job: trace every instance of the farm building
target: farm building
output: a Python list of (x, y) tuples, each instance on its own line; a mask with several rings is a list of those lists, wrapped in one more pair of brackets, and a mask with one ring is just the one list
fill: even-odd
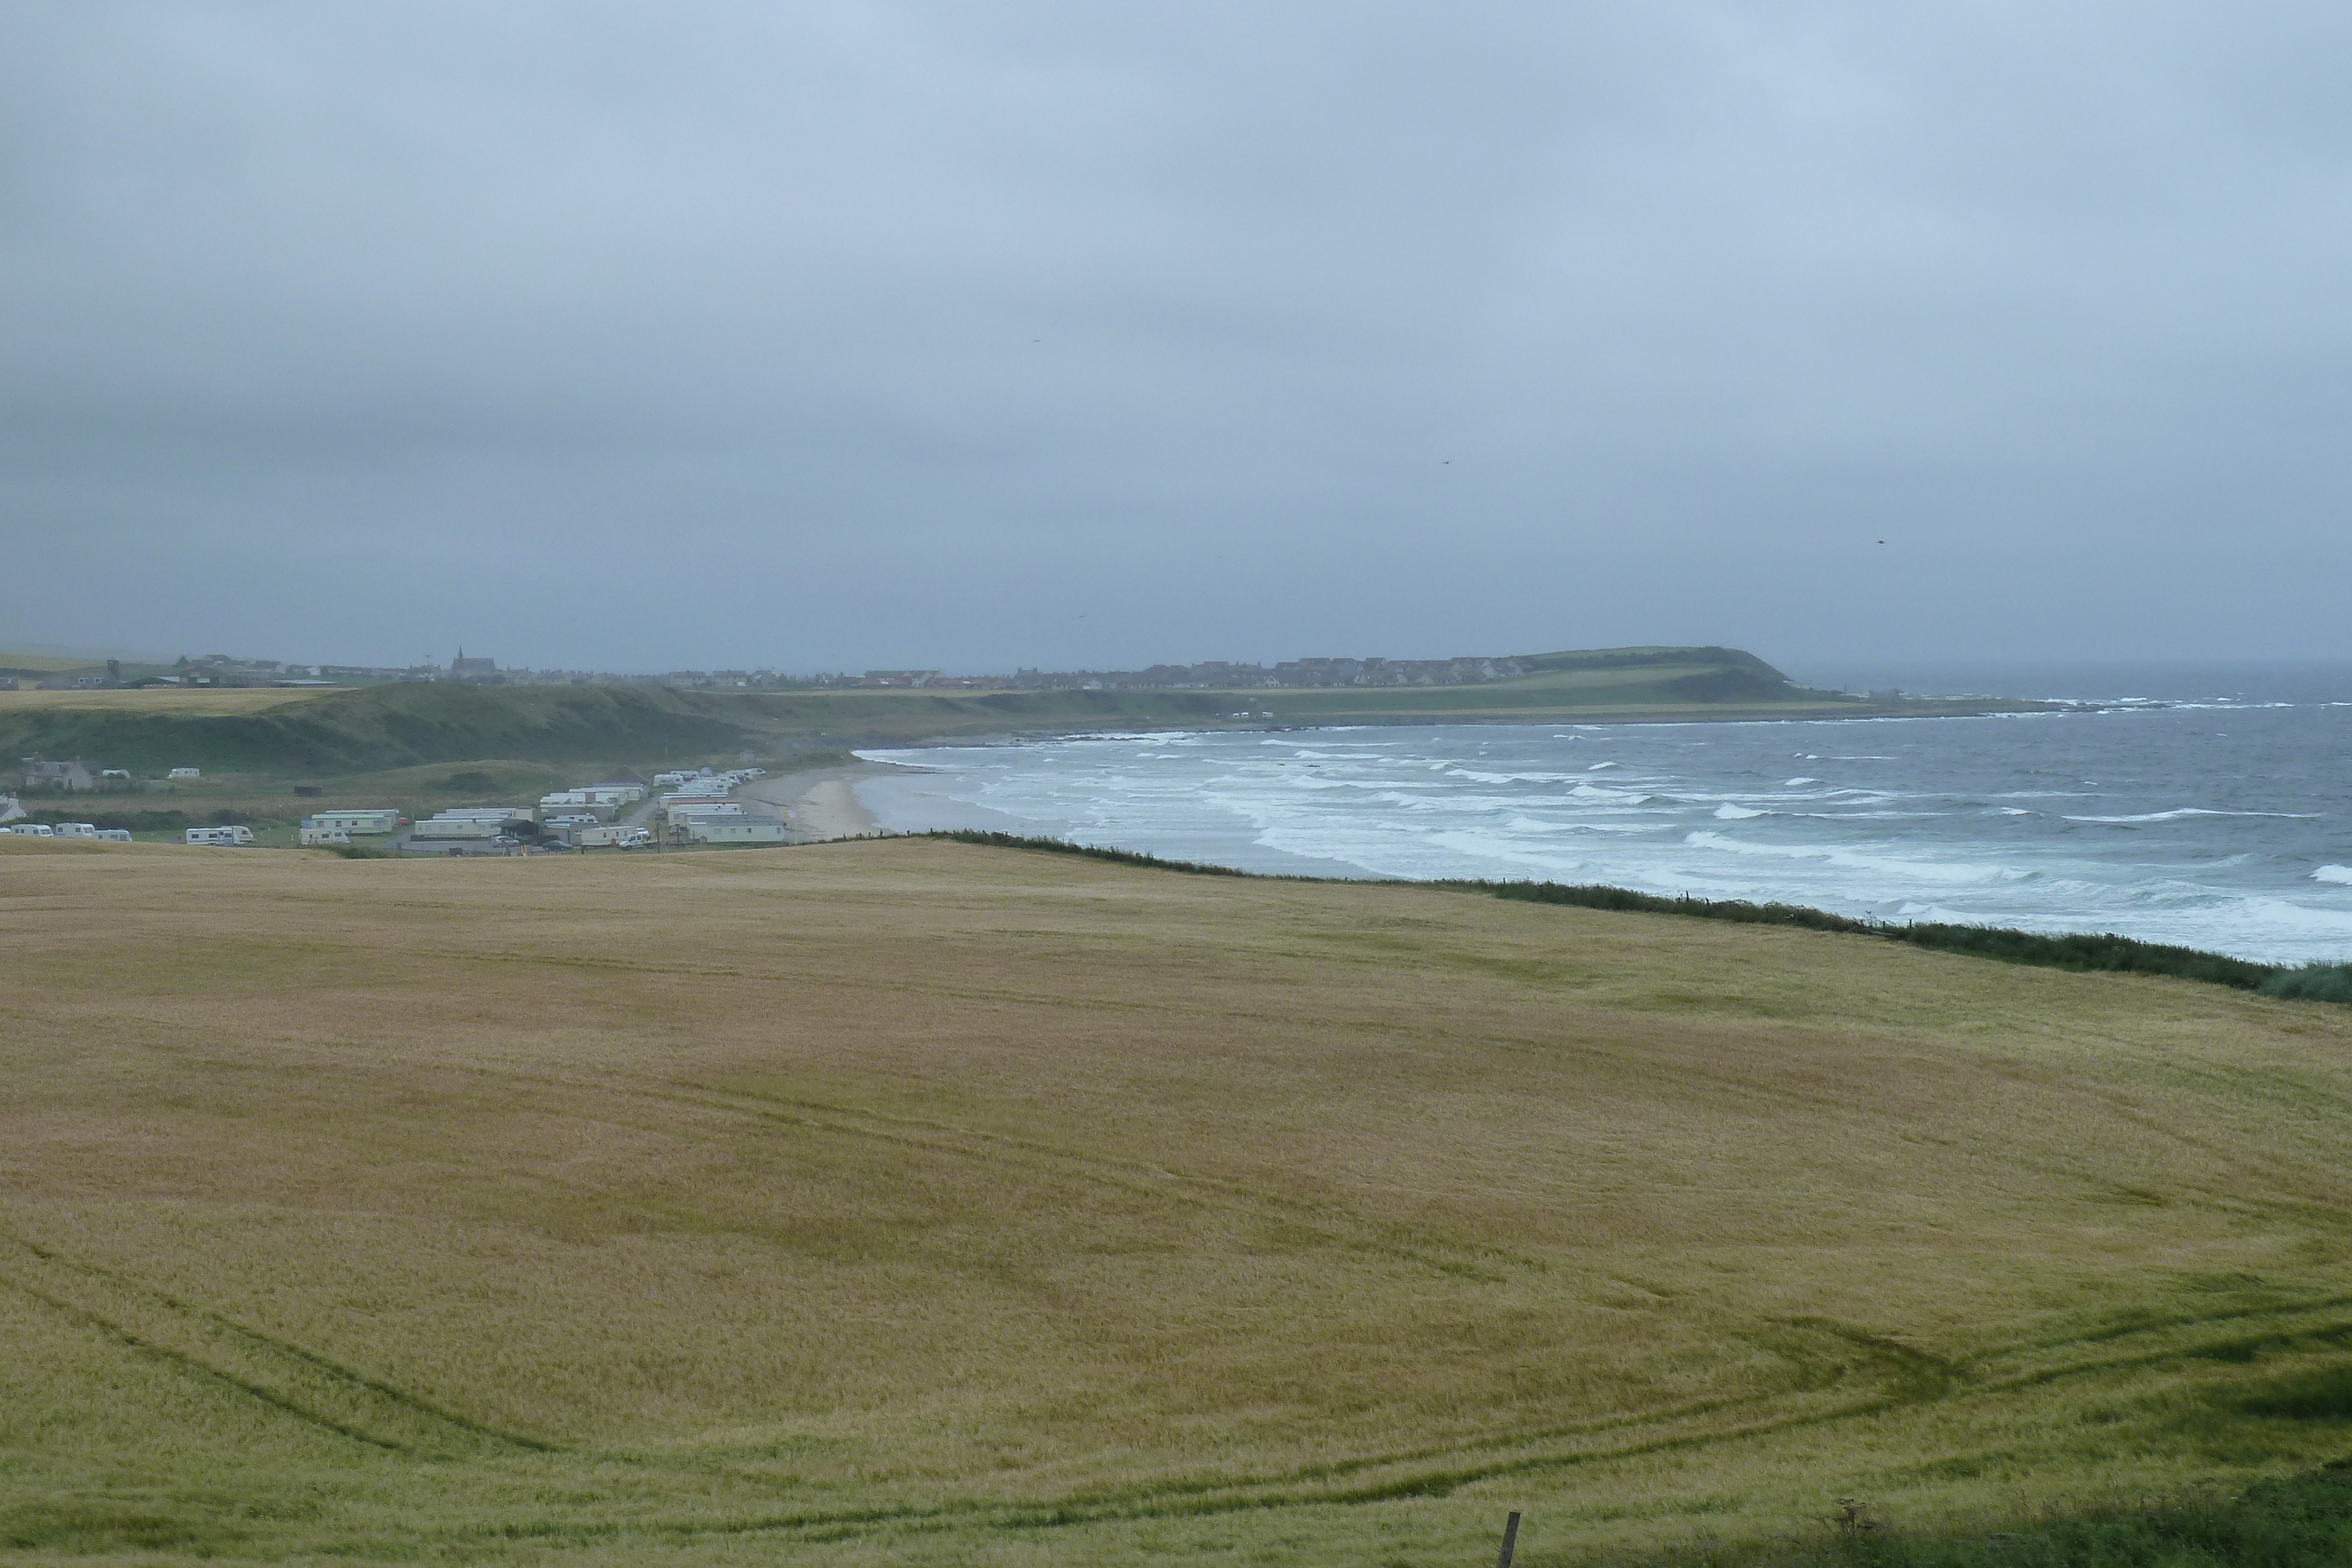
[(82, 760), (52, 761), (36, 758), (23, 758), (25, 786), (27, 789), (84, 791), (95, 789), (100, 783), (99, 771)]

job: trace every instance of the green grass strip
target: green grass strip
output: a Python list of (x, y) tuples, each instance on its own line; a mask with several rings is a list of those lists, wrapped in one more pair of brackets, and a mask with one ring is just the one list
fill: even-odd
[[(1514, 900), (1610, 911), (1627, 911), (1875, 936), (1932, 950), (2068, 971), (2155, 975), (2215, 984), (2279, 998), (2352, 1004), (2352, 963), (2316, 963), (2297, 967), (2264, 964), (2189, 947), (2143, 941), (2111, 933), (2041, 934), (2011, 927), (1862, 920), (1798, 904), (1651, 894), (1610, 885), (1453, 879), (1393, 884), (1443, 887)], [(972, 830), (943, 830), (915, 836), (1096, 859), (1125, 865), (1192, 874), (1263, 878), (1266, 874), (1045, 837)], [(1332, 878), (1282, 876), (1268, 880), (1338, 881)]]
[(2049, 1515), (1978, 1532), (1913, 1531), (1877, 1519), (1866, 1502), (1843, 1505), (1812, 1539), (1788, 1539), (1763, 1545), (1698, 1543), (1647, 1557), (1648, 1568), (2338, 1568), (2352, 1561), (2352, 1461), (2341, 1461), (2302, 1476), (2254, 1484), (2239, 1496), (2193, 1496)]

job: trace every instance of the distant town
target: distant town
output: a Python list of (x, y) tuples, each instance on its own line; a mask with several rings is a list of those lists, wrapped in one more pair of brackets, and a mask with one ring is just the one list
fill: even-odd
[(0, 681), (37, 689), (325, 687), (412, 682), (447, 682), (491, 685), (633, 685), (695, 689), (949, 688), (965, 690), (1255, 689), (1462, 685), (1510, 678), (1528, 673), (1520, 661), (1506, 657), (1470, 656), (1426, 660), (1395, 660), (1379, 657), (1314, 657), (1267, 664), (1211, 661), (1192, 664), (1158, 664), (1140, 670), (1017, 671), (1010, 675), (960, 675), (929, 669), (899, 669), (800, 675), (761, 670), (679, 670), (653, 674), (502, 668), (490, 656), (467, 656), (461, 649), (446, 666), (428, 663), (399, 667), (291, 663), (214, 653), (162, 665), (141, 665), (111, 658), (99, 667), (43, 671), (11, 670), (0, 663)]

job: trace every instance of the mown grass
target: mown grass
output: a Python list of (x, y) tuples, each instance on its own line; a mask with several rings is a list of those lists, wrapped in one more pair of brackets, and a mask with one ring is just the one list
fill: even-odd
[(1162, 873), (1095, 858), (898, 838), (723, 854), (434, 862), (0, 841), (0, 933), (12, 956), (0, 1041), (0, 1539), (29, 1559), (656, 1563), (1418, 1564), (1488, 1561), (1506, 1510), (1528, 1513), (1521, 1564), (1638, 1563), (1696, 1552), (1849, 1550), (1823, 1520), (1848, 1496), (1887, 1522), (1854, 1551), (2059, 1527), (2092, 1500), (2236, 1495), (2342, 1455), (2339, 1375), (2352, 1351), (2352, 1016), (2171, 979), (1997, 966), (1788, 928), (1473, 898), (1445, 889)]

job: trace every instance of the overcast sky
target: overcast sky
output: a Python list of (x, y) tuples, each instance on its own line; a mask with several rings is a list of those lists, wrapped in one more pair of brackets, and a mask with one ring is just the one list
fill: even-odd
[(1806, 672), (1882, 660), (2347, 655), (2352, 554), (2352, 9), (2339, 4), (1979, 3), (992, 4), (239, 4), (14, 0), (0, 28), (0, 642), (400, 663), (465, 648), (507, 664), (614, 668), (1078, 665), (1720, 641)]

